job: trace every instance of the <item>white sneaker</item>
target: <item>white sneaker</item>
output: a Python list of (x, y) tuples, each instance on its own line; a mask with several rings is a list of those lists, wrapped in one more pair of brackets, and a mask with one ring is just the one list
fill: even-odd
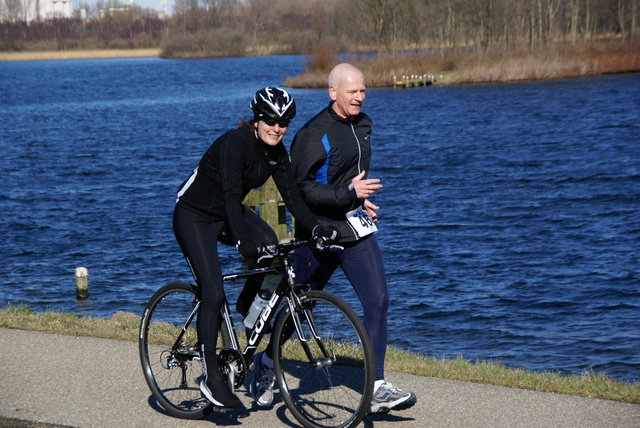
[(417, 398), (413, 392), (405, 392), (395, 387), (390, 383), (384, 382), (375, 390), (373, 396), (371, 404), (370, 413), (385, 413), (391, 410), (404, 410), (410, 408), (417, 402)]
[(268, 407), (272, 405), (274, 398), (273, 388), (275, 383), (275, 374), (273, 370), (266, 367), (262, 362), (262, 357), (265, 351), (262, 351), (254, 356), (253, 365), (253, 378), (250, 384), (250, 392), (256, 403), (262, 407)]

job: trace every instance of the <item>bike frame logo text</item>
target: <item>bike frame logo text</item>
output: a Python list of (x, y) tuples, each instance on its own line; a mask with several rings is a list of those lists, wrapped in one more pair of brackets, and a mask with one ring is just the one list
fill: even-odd
[(249, 345), (253, 346), (257, 341), (260, 334), (264, 328), (269, 317), (272, 311), (275, 307), (277, 303), (279, 296), (278, 294), (274, 293), (267, 305), (261, 313), (255, 328), (252, 333), (249, 339)]

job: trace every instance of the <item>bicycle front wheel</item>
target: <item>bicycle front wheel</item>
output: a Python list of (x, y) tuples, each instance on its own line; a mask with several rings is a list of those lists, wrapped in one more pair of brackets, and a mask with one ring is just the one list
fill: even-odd
[[(367, 334), (357, 314), (344, 301), (326, 291), (310, 291), (299, 295), (303, 307), (293, 315), (287, 305), (276, 322), (273, 335), (276, 341), (274, 346), (274, 367), (279, 389), (285, 403), (296, 419), (307, 428), (328, 427), (351, 427), (359, 424), (370, 408), (374, 379), (374, 363), (371, 345)], [(301, 322), (302, 335), (295, 331), (292, 316), (298, 316)]]
[(202, 366), (197, 341), (197, 332), (195, 326), (195, 317), (188, 322), (197, 302), (194, 286), (185, 282), (172, 282), (160, 288), (151, 298), (147, 304), (141, 322), (139, 334), (139, 349), (142, 368), (149, 387), (156, 400), (167, 412), (176, 417), (188, 419), (199, 419), (212, 412), (212, 405), (201, 393), (196, 379), (202, 374)]

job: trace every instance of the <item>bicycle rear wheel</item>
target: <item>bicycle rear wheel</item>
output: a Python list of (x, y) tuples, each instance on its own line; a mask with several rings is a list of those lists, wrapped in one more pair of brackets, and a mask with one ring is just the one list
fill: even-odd
[(188, 419), (199, 419), (213, 411), (213, 406), (201, 393), (196, 379), (203, 374), (194, 316), (189, 324), (185, 325), (197, 302), (195, 293), (196, 287), (185, 282), (172, 282), (160, 288), (151, 298), (147, 304), (141, 322), (139, 334), (139, 350), (142, 367), (147, 383), (155, 399), (167, 412), (176, 417)]
[[(375, 373), (372, 349), (368, 336), (358, 316), (344, 301), (326, 291), (310, 291), (299, 295), (304, 309), (298, 312), (303, 328), (303, 337), (299, 337), (293, 326), (292, 315), (288, 306), (277, 319), (273, 334), (275, 339), (274, 356), (274, 367), (279, 389), (285, 403), (296, 419), (307, 428), (326, 427), (351, 427), (359, 424), (370, 408)], [(308, 345), (312, 356), (311, 362), (304, 349), (304, 342)], [(314, 338), (310, 326), (314, 324), (319, 338)], [(327, 352), (323, 353), (322, 346)]]

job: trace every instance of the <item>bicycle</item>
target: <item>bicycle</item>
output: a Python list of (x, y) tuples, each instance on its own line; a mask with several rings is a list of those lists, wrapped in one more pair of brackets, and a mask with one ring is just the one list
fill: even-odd
[[(270, 267), (242, 271), (223, 275), (223, 281), (232, 281), (257, 275), (283, 275), (282, 279), (253, 327), (247, 330), (245, 347), (241, 349), (226, 297), (221, 312), (218, 345), (218, 364), (227, 384), (233, 392), (244, 384), (247, 372), (251, 369), (253, 358), (269, 326), (273, 325), (272, 333), (274, 368), (277, 386), (285, 404), (297, 421), (307, 428), (326, 427), (351, 427), (360, 423), (369, 410), (373, 392), (374, 374), (373, 354), (368, 335), (355, 311), (337, 296), (322, 290), (309, 290), (308, 286), (296, 284), (293, 266), (294, 249), (302, 245), (322, 246), (320, 242), (294, 241), (276, 245), (273, 255), (278, 262)], [(198, 377), (202, 375), (201, 359), (195, 325), (195, 321), (200, 305), (197, 294), (197, 287), (186, 282), (170, 282), (155, 292), (146, 305), (139, 329), (139, 352), (145, 378), (156, 401), (170, 414), (179, 418), (199, 419), (211, 413), (214, 407), (199, 391)]]

